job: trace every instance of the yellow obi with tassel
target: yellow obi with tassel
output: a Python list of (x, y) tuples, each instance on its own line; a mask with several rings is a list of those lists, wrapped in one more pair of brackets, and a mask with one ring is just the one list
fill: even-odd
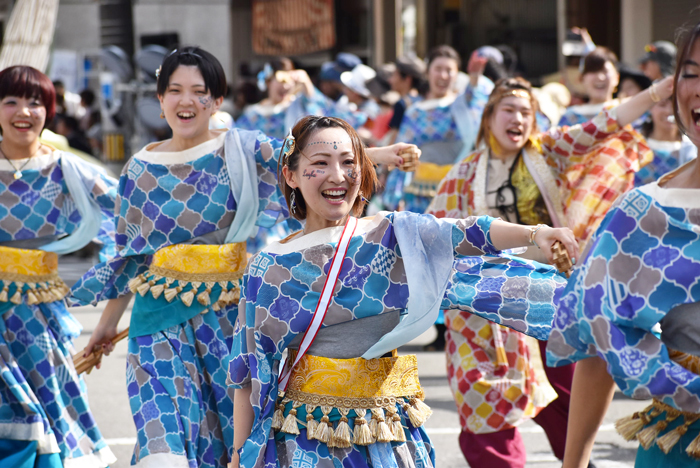
[(69, 291), (69, 289), (58, 275), (58, 257), (56, 253), (39, 250), (13, 248), (0, 246), (0, 302), (9, 302), (17, 305), (23, 302), (29, 305), (52, 302), (62, 300)]
[[(619, 434), (628, 441), (637, 439), (642, 447), (647, 450), (656, 444), (663, 453), (668, 455), (687, 433), (692, 425), (700, 419), (700, 413), (693, 413), (679, 410), (654, 398), (652, 404), (643, 410), (616, 421), (615, 426)], [(674, 350), (669, 349), (669, 356), (672, 360), (693, 373), (700, 375), (700, 357)], [(687, 455), (693, 459), (700, 460), (700, 435), (695, 427), (695, 437), (691, 440), (686, 440), (680, 450), (684, 450)], [(664, 433), (670, 424), (675, 424), (674, 428)]]
[[(309, 440), (315, 439), (325, 443), (330, 447), (350, 448), (353, 444), (366, 446), (376, 442), (406, 442), (405, 431), (410, 423), (414, 427), (422, 426), (432, 412), (423, 401), (424, 395), (418, 379), (417, 359), (415, 355), (398, 356), (395, 350), (392, 356), (367, 360), (362, 358), (338, 359), (305, 355), (293, 370), (286, 393), (280, 394), (271, 427), (278, 432), (299, 435), (300, 429), (306, 428), (306, 435)], [(293, 362), (297, 350), (290, 350), (289, 362)]]
[(225, 307), (237, 304), (240, 298), (240, 284), (247, 262), (246, 243), (215, 245), (201, 245), (179, 244), (166, 247), (155, 253), (148, 271), (136, 277), (129, 282), (129, 288), (136, 296), (130, 328), (130, 337), (148, 335), (188, 320), (201, 313), (205, 313), (210, 310), (218, 311)]

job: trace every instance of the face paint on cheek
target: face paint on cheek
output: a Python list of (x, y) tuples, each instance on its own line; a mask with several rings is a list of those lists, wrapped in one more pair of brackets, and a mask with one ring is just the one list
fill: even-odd
[(205, 109), (209, 109), (211, 106), (213, 101), (212, 97), (208, 96), (204, 97), (200, 97), (199, 100), (200, 104), (202, 104), (203, 105)]
[(307, 178), (309, 180), (312, 178), (318, 177), (316, 176), (324, 174), (324, 171), (318, 170), (312, 170), (310, 171), (306, 169), (303, 172), (302, 176)]
[(347, 174), (348, 178), (354, 183), (352, 184), (357, 184), (359, 180), (360, 174), (359, 169), (355, 168), (347, 170)]

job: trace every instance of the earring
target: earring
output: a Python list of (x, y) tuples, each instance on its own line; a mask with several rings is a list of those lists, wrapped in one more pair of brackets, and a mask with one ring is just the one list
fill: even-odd
[(362, 202), (367, 203), (369, 203), (369, 200), (364, 196), (362, 192), (359, 192), (360, 197)]
[(164, 111), (162, 110), (161, 109), (160, 117), (161, 119), (165, 119)]
[(293, 189), (291, 193), (290, 198), (291, 210), (293, 214), (296, 214), (297, 204), (296, 205), (295, 194), (295, 189)]

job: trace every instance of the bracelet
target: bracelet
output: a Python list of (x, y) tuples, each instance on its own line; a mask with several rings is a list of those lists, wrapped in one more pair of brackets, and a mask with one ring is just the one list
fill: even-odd
[(661, 98), (658, 95), (656, 91), (656, 83), (653, 83), (649, 88), (649, 94), (652, 101), (652, 102), (656, 103), (660, 102)]
[(540, 248), (535, 241), (535, 236), (539, 230), (543, 228), (544, 227), (548, 227), (544, 224), (539, 224), (533, 227), (530, 227), (529, 240), (530, 244), (537, 247), (538, 249)]

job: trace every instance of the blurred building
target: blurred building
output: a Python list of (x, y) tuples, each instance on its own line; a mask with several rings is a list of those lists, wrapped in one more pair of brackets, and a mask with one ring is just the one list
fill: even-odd
[[(298, 15), (300, 26), (314, 15), (314, 8), (328, 4), (334, 13), (329, 22), (333, 36), (332, 44), (325, 49), (309, 53), (308, 48), (301, 46), (289, 56), (305, 66), (314, 68), (342, 51), (355, 53), (372, 66), (389, 60), (401, 54), (414, 51), (421, 57), (434, 45), (445, 43), (455, 46), (465, 59), (474, 48), (484, 44), (506, 44), (515, 49), (525, 67), (525, 76), (534, 77), (553, 72), (561, 65), (558, 52), (567, 27), (586, 26), (597, 43), (609, 46), (625, 61), (632, 64), (642, 55), (644, 46), (654, 40), (674, 40), (676, 28), (700, 19), (697, 0), (308, 0), (61, 0), (53, 49), (76, 51), (80, 54), (94, 50), (104, 45), (120, 45), (129, 55), (145, 45), (154, 43), (170, 47), (179, 44), (197, 44), (209, 50), (220, 59), (231, 81), (241, 74), (258, 68), (269, 56), (254, 51), (254, 23), (262, 17), (253, 11), (258, 5), (286, 2), (287, 13), (278, 21), (268, 23), (271, 28), (285, 28), (277, 23)], [(0, 29), (6, 20), (13, 1), (0, 0)], [(292, 21), (289, 26), (290, 34), (299, 34)], [(263, 38), (263, 43), (273, 43), (275, 39)]]

